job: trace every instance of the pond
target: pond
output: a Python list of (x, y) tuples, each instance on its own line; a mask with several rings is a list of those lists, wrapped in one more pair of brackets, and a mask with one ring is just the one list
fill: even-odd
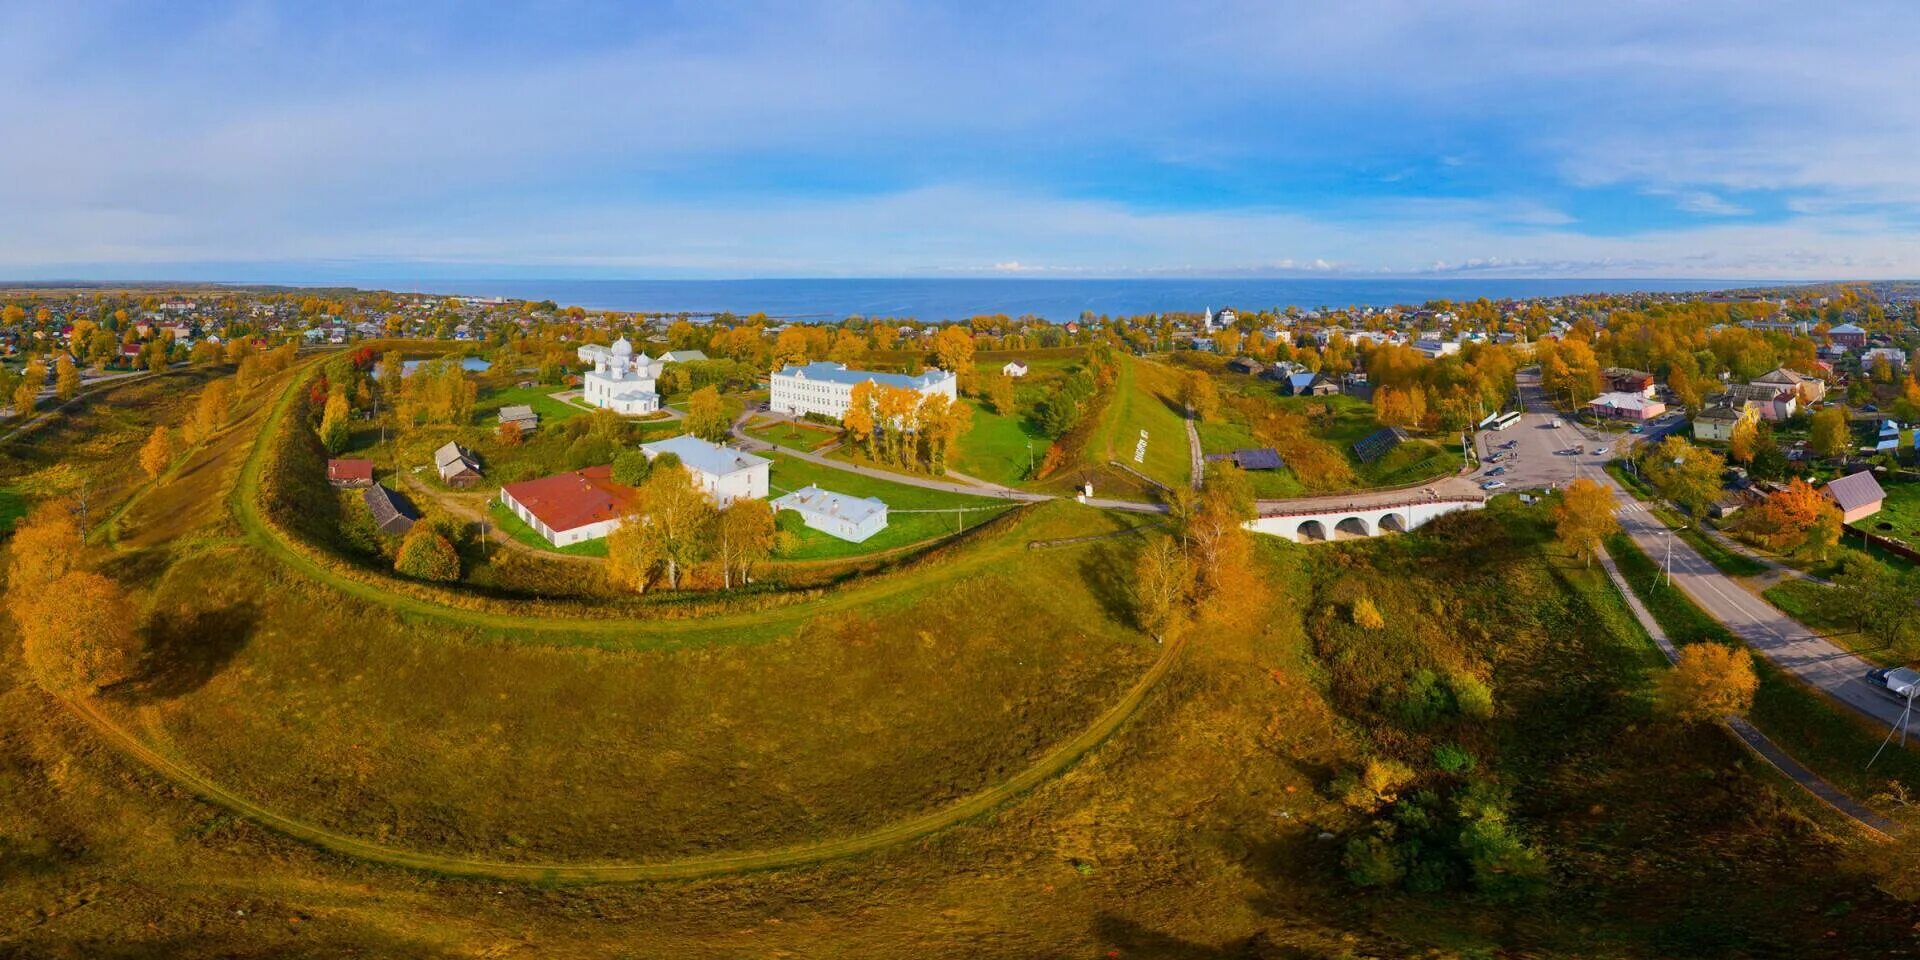
[[(476, 357), (466, 357), (461, 360), (461, 367), (468, 372), (479, 373), (488, 371), (492, 365), (490, 361)], [(422, 364), (431, 361), (422, 359), (402, 360), (402, 377), (409, 376)]]

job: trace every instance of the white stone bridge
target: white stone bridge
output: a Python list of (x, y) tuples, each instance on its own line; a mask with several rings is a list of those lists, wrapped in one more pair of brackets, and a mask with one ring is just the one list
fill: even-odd
[(1259, 501), (1257, 518), (1245, 525), (1251, 530), (1302, 542), (1323, 542), (1411, 531), (1447, 513), (1484, 508), (1486, 497), (1473, 483), (1457, 476), (1414, 488), (1284, 500)]

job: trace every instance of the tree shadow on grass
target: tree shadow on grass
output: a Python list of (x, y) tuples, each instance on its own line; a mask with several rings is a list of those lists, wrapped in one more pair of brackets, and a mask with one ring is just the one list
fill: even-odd
[(1219, 947), (1197, 942), (1150, 929), (1130, 919), (1109, 913), (1101, 913), (1094, 921), (1095, 932), (1102, 945), (1118, 952), (1106, 954), (1123, 958), (1151, 957), (1157, 960), (1303, 960), (1309, 955), (1272, 943), (1263, 932)]
[(1080, 562), (1080, 570), (1088, 588), (1105, 613), (1117, 623), (1130, 627), (1135, 625), (1130, 585), (1130, 576), (1133, 564), (1134, 551), (1117, 546), (1115, 542), (1107, 541), (1094, 546)]
[(171, 550), (163, 545), (149, 548), (123, 551), (115, 554), (100, 566), (98, 571), (125, 587), (136, 590), (155, 587), (174, 560)]
[(137, 702), (174, 698), (198, 690), (220, 673), (249, 642), (260, 619), (260, 610), (254, 603), (244, 602), (215, 609), (194, 611), (185, 614), (157, 613), (145, 628), (145, 647), (138, 672), (133, 678), (115, 687), (114, 693), (125, 700)]

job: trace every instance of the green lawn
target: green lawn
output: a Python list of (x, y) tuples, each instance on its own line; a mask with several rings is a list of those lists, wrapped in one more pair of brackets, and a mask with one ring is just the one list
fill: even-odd
[[(1244, 423), (1231, 418), (1224, 411), (1221, 419), (1196, 424), (1204, 453), (1220, 453), (1263, 446), (1257, 441)], [(1290, 468), (1249, 471), (1246, 474), (1258, 499), (1278, 499), (1302, 496), (1308, 493)]]
[(1023, 414), (1002, 415), (991, 412), (978, 402), (962, 400), (973, 407), (972, 429), (959, 441), (951, 466), (959, 472), (991, 483), (1013, 486), (1028, 477), (1030, 463), (1037, 465), (1051, 442), (1048, 437)]
[(490, 515), (497, 526), (518, 542), (543, 551), (578, 556), (605, 557), (607, 553), (606, 540), (602, 538), (560, 547), (553, 545), (543, 536), (515, 515), (497, 499), (489, 502)]
[(1862, 521), (1858, 525), (1878, 535), (1901, 540), (1911, 545), (1920, 543), (1920, 483), (1898, 483), (1889, 481), (1882, 483), (1886, 496), (1880, 512)]
[(572, 404), (553, 398), (550, 394), (559, 392), (564, 388), (543, 384), (538, 384), (532, 387), (511, 387), (490, 391), (477, 400), (474, 407), (476, 422), (491, 426), (496, 420), (498, 410), (504, 406), (528, 404), (540, 418), (542, 423), (563, 421), (592, 408)]
[(0, 490), (0, 537), (11, 532), (18, 520), (26, 515), (31, 505), (30, 499), (16, 486), (2, 486)]
[(888, 527), (862, 543), (852, 543), (809, 528), (802, 533), (800, 550), (782, 559), (803, 560), (842, 558), (879, 552), (942, 537), (974, 527), (1012, 507), (1008, 502), (992, 498), (931, 490), (886, 480), (874, 473), (837, 470), (776, 452), (767, 455), (774, 461), (770, 473), (770, 492), (772, 499), (811, 484), (833, 492), (859, 497), (875, 496), (889, 504)]
[[(1171, 404), (1178, 395), (1180, 371), (1149, 361), (1121, 356), (1112, 402), (1108, 405), (1087, 449), (1086, 458), (1097, 466), (1113, 459), (1170, 487), (1183, 487), (1190, 481), (1190, 453), (1183, 417)], [(1135, 461), (1135, 455), (1143, 430), (1148, 436), (1143, 460)]]
[(813, 452), (838, 440), (840, 432), (825, 426), (801, 421), (783, 420), (763, 421), (757, 420), (750, 423), (745, 430), (748, 435), (779, 447), (807, 452)]

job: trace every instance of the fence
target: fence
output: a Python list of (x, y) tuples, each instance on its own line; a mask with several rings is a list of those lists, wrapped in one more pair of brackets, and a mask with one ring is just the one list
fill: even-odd
[(1900, 541), (1875, 534), (1848, 523), (1844, 528), (1849, 532), (1859, 535), (1863, 540), (1888, 552), (1913, 562), (1920, 563), (1920, 551), (1916, 551)]

